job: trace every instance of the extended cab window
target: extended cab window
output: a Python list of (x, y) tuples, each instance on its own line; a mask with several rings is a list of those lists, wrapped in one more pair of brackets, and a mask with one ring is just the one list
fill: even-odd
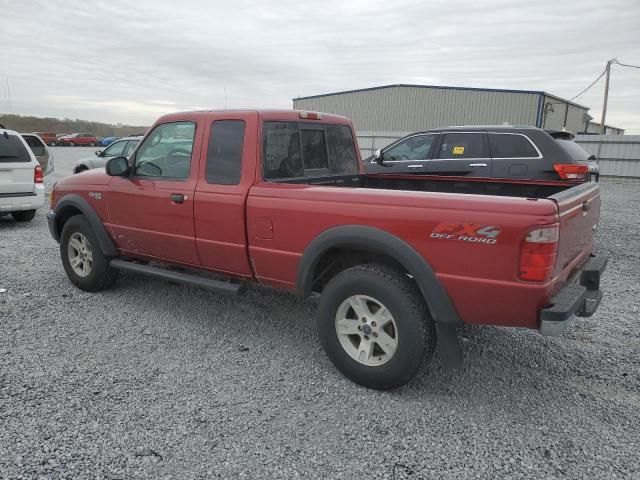
[(214, 122), (211, 128), (207, 154), (206, 175), (206, 181), (211, 184), (237, 185), (240, 181), (245, 127), (245, 122), (241, 120), (220, 120)]
[(351, 173), (357, 173), (358, 167), (354, 141), (349, 127), (342, 125), (312, 125), (305, 123), (283, 122), (265, 122), (263, 140), (263, 162), (264, 178), (269, 179), (277, 179), (321, 176), (330, 174)]
[(485, 148), (484, 139), (484, 133), (445, 133), (443, 137), (438, 156), (441, 159), (456, 159), (479, 158), (487, 158), (488, 156)]
[(540, 156), (536, 149), (528, 138), (525, 135), (515, 134), (489, 133), (489, 140), (492, 158), (536, 158)]
[(387, 149), (383, 153), (384, 160), (389, 162), (400, 161), (408, 161), (427, 160), (433, 143), (434, 135), (416, 135), (403, 140)]
[(173, 179), (187, 179), (190, 173), (191, 159), (196, 125), (192, 122), (174, 122), (158, 125), (139, 147), (135, 156), (135, 175), (141, 177), (151, 177)]
[(24, 144), (20, 138), (14, 135), (10, 135), (0, 134), (0, 163), (23, 162), (29, 162), (31, 158)]

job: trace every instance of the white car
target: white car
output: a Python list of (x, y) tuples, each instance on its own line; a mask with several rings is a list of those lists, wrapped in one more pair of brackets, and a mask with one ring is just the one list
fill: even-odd
[(141, 140), (143, 136), (131, 136), (122, 138), (113, 142), (104, 150), (97, 150), (94, 157), (88, 157), (80, 159), (74, 166), (73, 171), (74, 174), (80, 173), (84, 171), (96, 168), (104, 168), (108, 160), (113, 157), (124, 156), (128, 158), (135, 149)]
[(16, 221), (29, 221), (33, 219), (37, 209), (45, 204), (45, 191), (43, 170), (38, 161), (21, 135), (11, 130), (0, 129), (0, 216), (11, 214)]

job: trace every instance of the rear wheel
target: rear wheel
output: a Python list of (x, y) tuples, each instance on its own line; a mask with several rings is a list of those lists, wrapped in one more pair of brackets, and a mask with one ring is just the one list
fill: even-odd
[(37, 210), (24, 210), (26, 211), (22, 211), (12, 212), (12, 215), (16, 222), (26, 222), (31, 221), (35, 217), (36, 211)]
[(94, 142), (90, 142), (90, 146), (93, 147), (97, 146), (96, 145), (96, 143)]
[(340, 371), (351, 380), (364, 386), (382, 390), (400, 387), (410, 381), (416, 375), (426, 357), (430, 359), (435, 350), (436, 338), (434, 323), (429, 314), (421, 294), (415, 283), (404, 274), (392, 268), (381, 265), (370, 264), (351, 268), (342, 272), (331, 280), (322, 293), (318, 310), (318, 328), (321, 342), (329, 358)]
[(75, 146), (75, 143), (74, 142), (70, 142), (69, 141), (68, 146), (73, 147)]
[(75, 173), (77, 174), (88, 170), (89, 169), (85, 166), (83, 165), (76, 167)]
[(96, 237), (85, 217), (81, 215), (76, 215), (69, 219), (63, 227), (60, 239), (60, 252), (62, 261), (66, 274), (73, 284), (83, 290), (94, 292), (109, 288), (116, 281), (119, 271), (110, 267), (108, 258), (102, 253)]

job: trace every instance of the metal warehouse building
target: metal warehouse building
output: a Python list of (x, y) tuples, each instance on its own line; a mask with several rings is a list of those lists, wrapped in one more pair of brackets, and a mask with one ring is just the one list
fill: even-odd
[(296, 98), (292, 100), (294, 109), (318, 111), (342, 115), (351, 118), (358, 132), (411, 132), (424, 129), (460, 125), (496, 124), (529, 125), (553, 129), (566, 129), (573, 132), (583, 132), (591, 118), (588, 113), (589, 108), (540, 91), (511, 90), (399, 84)]

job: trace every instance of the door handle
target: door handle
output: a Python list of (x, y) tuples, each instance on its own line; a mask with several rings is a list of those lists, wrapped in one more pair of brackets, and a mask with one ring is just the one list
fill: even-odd
[(175, 194), (171, 194), (170, 197), (171, 201), (178, 204), (182, 204), (187, 198), (187, 196), (183, 194), (179, 194), (173, 193)]
[(487, 167), (487, 164), (485, 163), (473, 163), (468, 165), (471, 167)]
[(407, 168), (421, 168), (424, 166), (420, 164), (415, 164), (413, 165), (408, 165)]

